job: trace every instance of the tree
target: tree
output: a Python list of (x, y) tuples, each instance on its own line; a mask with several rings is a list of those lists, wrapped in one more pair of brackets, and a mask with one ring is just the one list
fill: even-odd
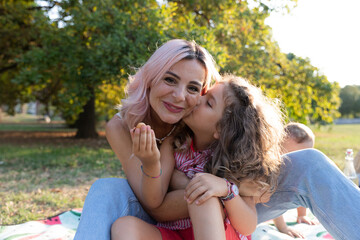
[[(154, 0), (114, 0), (94, 1), (65, 0), (61, 1), (47, 0), (43, 6), (32, 5), (31, 9), (36, 9), (38, 18), (34, 21), (36, 32), (36, 44), (31, 44), (28, 49), (17, 55), (16, 63), (19, 74), (10, 75), (0, 74), (0, 81), (22, 87), (17, 89), (18, 99), (33, 98), (45, 103), (54, 105), (66, 120), (78, 127), (77, 137), (93, 137), (97, 135), (95, 129), (96, 115), (110, 115), (114, 112), (101, 110), (116, 101), (108, 96), (114, 96), (114, 88), (122, 89), (126, 83), (128, 74), (134, 72), (132, 67), (140, 67), (157, 47), (169, 39), (178, 38), (192, 39), (209, 50), (218, 64), (222, 73), (229, 72), (245, 77), (255, 84), (262, 87), (269, 96), (281, 98), (284, 102), (290, 118), (301, 122), (312, 121), (331, 122), (337, 111), (338, 98), (335, 94), (339, 86), (328, 82), (308, 60), (299, 58), (294, 55), (281, 53), (277, 43), (272, 40), (271, 28), (264, 23), (271, 11), (292, 8), (297, 0), (285, 0), (273, 2), (256, 0), (250, 4), (246, 1), (218, 0), (171, 0), (160, 3)], [(57, 19), (48, 19), (47, 10), (56, 5), (60, 11)]]
[(38, 45), (39, 23), (47, 18), (42, 14), (44, 13), (38, 11), (38, 7), (34, 1), (35, 0), (16, 0), (18, 1), (1, 0), (0, 3), (0, 60), (0, 105), (6, 104), (8, 107), (8, 112), (13, 114), (15, 105), (19, 102), (25, 102), (30, 100), (32, 96), (25, 94), (28, 90), (23, 86), (10, 81), (19, 73), (19, 66), (16, 60), (20, 56), (30, 50), (31, 47)]
[(60, 9), (59, 18), (43, 27), (40, 36), (41, 47), (34, 47), (20, 58), (21, 69), (20, 73), (15, 79), (17, 84), (25, 85), (37, 97), (46, 96), (43, 101), (50, 102), (57, 107), (67, 121), (75, 124), (78, 130), (76, 136), (81, 138), (97, 136), (95, 125), (95, 97), (104, 82), (120, 85), (127, 81), (127, 73), (131, 72), (131, 66), (138, 66), (148, 58), (149, 53), (148, 46), (156, 46), (156, 42), (161, 38), (160, 29), (161, 17), (158, 13), (159, 9), (156, 1), (117, 1), (113, 0), (97, 1), (77, 1), (70, 0), (57, 3)]
[[(195, 22), (206, 30), (206, 38), (200, 38), (202, 43), (215, 56), (221, 72), (230, 72), (246, 78), (263, 89), (269, 96), (278, 97), (283, 101), (290, 119), (306, 123), (313, 122), (331, 123), (338, 115), (337, 109), (339, 104), (338, 92), (339, 88), (337, 84), (330, 83), (324, 75), (320, 74), (317, 68), (311, 65), (310, 60), (297, 57), (293, 54), (282, 54), (277, 44), (272, 39), (271, 28), (265, 24), (265, 20), (274, 9), (288, 9), (292, 7), (293, 1), (278, 1), (273, 5), (268, 5), (263, 1), (255, 1), (255, 5), (250, 7), (247, 1), (206, 0), (200, 1), (170, 1), (177, 4), (175, 19), (173, 22)], [(194, 28), (188, 25), (188, 29)], [(181, 20), (186, 17), (186, 21)]]
[(343, 88), (342, 88), (340, 92), (341, 104), (339, 110), (343, 118), (344, 117), (351, 117), (349, 118), (356, 117), (360, 117), (360, 86), (354, 85), (348, 85)]

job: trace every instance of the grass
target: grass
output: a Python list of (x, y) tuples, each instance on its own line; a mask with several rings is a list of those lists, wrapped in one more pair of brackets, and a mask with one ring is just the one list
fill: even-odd
[[(43, 219), (74, 208), (82, 208), (87, 193), (91, 185), (96, 179), (106, 177), (120, 177), (124, 176), (121, 165), (105, 140), (97, 140), (96, 144), (89, 144), (90, 140), (82, 141), (77, 141), (73, 139), (65, 138), (61, 140), (45, 142), (18, 142), (0, 141), (0, 225), (16, 224), (38, 219)], [(360, 149), (360, 125), (335, 125), (331, 127), (312, 128), (316, 136), (316, 147), (328, 155), (342, 170), (344, 163), (345, 150), (352, 147), (356, 154)], [(37, 124), (36, 132), (42, 129), (57, 132), (56, 128), (49, 129), (46, 125)], [(35, 131), (28, 128), (34, 123), (27, 123), (23, 125), (15, 124), (25, 131)], [(0, 125), (0, 131), (11, 131), (12, 127)]]
[(0, 208), (1, 224), (15, 224), (30, 220), (38, 219), (42, 219), (73, 208), (81, 208), (90, 186), (96, 179), (106, 177), (116, 177), (123, 176), (120, 162), (116, 158), (111, 149), (107, 146), (98, 147), (76, 146), (65, 146), (42, 145), (18, 146), (6, 145), (0, 145), (0, 199), (1, 197)]
[(360, 150), (360, 124), (350, 124), (348, 125), (334, 125), (320, 128), (320, 129), (313, 126), (310, 128), (314, 131), (316, 138), (315, 143), (315, 147), (325, 153), (329, 158), (333, 160), (340, 169), (344, 168), (345, 161), (344, 161), (346, 149), (350, 148), (353, 149), (355, 156)]
[(39, 117), (23, 114), (19, 114), (14, 117), (4, 115), (0, 116), (1, 122), (0, 129), (0, 225), (17, 224), (32, 220), (44, 219), (74, 208), (82, 208), (85, 198), (92, 183), (98, 178), (111, 177), (120, 177), (124, 176), (120, 163), (106, 141), (103, 136), (96, 140), (77, 140), (70, 137), (75, 135), (75, 129), (66, 128), (63, 122), (53, 122), (49, 124), (39, 121)]

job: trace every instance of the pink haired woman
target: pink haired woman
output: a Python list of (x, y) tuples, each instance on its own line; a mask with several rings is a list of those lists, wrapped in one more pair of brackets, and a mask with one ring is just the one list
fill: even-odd
[[(127, 179), (120, 179), (116, 178), (97, 181), (92, 187), (97, 189), (97, 185), (102, 185), (101, 190), (94, 192), (90, 190), (87, 199), (91, 198), (90, 202), (86, 201), (77, 233), (74, 239), (110, 239), (110, 227), (118, 217), (130, 215), (137, 216), (149, 222), (154, 222), (146, 212), (158, 214), (162, 216), (162, 211), (168, 211), (166, 204), (164, 209), (145, 209), (141, 206), (142, 198), (140, 191), (140, 186), (153, 179), (144, 176), (144, 172), (150, 176), (171, 175), (173, 172), (161, 172), (161, 168), (166, 168), (167, 161), (160, 164), (152, 165), (143, 163), (132, 154), (132, 142), (129, 130), (135, 127), (137, 123), (142, 122), (151, 126), (157, 138), (158, 147), (168, 137), (172, 135), (178, 122), (185, 116), (191, 113), (198, 102), (201, 93), (206, 90), (212, 80), (217, 81), (220, 77), (216, 69), (213, 58), (206, 50), (195, 43), (178, 39), (167, 42), (158, 49), (130, 80), (127, 89), (127, 98), (123, 100), (120, 112), (113, 117), (107, 125), (106, 134), (108, 141), (121, 163)], [(177, 201), (183, 200), (183, 191), (178, 191), (170, 194), (171, 201), (164, 201), (175, 211), (169, 214), (178, 216), (180, 212), (176, 212)], [(111, 195), (115, 189), (121, 191), (118, 195), (121, 199), (113, 199)], [(116, 202), (116, 209), (108, 211), (107, 207)], [(105, 229), (109, 228), (98, 235), (93, 233), (98, 229)], [(93, 204), (100, 204), (94, 208)], [(103, 181), (107, 182), (103, 186)]]

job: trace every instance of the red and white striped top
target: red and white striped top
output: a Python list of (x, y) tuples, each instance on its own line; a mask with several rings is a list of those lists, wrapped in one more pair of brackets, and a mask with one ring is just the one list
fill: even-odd
[[(200, 173), (204, 171), (204, 167), (207, 161), (210, 159), (212, 151), (209, 149), (202, 151), (195, 151), (193, 147), (193, 142), (190, 146), (187, 151), (181, 152), (174, 152), (175, 162), (175, 168), (180, 171), (184, 172), (188, 178), (192, 179), (196, 173)], [(172, 230), (181, 230), (186, 229), (191, 227), (191, 223), (190, 218), (185, 218), (187, 219), (182, 219), (174, 221), (160, 222), (157, 225), (157, 226)]]
[[(207, 161), (211, 159), (212, 151), (209, 149), (202, 151), (195, 151), (193, 147), (193, 143), (192, 141), (190, 147), (187, 151), (181, 152), (174, 152), (175, 164), (175, 168), (180, 171), (184, 172), (188, 178), (192, 179), (196, 173), (204, 172), (204, 167)], [(177, 221), (158, 222), (156, 226), (172, 230), (183, 230), (191, 227), (192, 226), (190, 218), (184, 218), (186, 219), (175, 220)], [(239, 240), (247, 240), (247, 237), (243, 235), (238, 233), (239, 237)], [(228, 217), (224, 221), (230, 224)]]

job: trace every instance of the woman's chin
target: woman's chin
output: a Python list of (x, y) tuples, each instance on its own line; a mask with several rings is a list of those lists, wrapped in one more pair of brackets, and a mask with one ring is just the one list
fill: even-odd
[(169, 116), (165, 116), (162, 118), (161, 119), (164, 123), (171, 124), (175, 124), (181, 120), (182, 119), (182, 115), (181, 117)]

